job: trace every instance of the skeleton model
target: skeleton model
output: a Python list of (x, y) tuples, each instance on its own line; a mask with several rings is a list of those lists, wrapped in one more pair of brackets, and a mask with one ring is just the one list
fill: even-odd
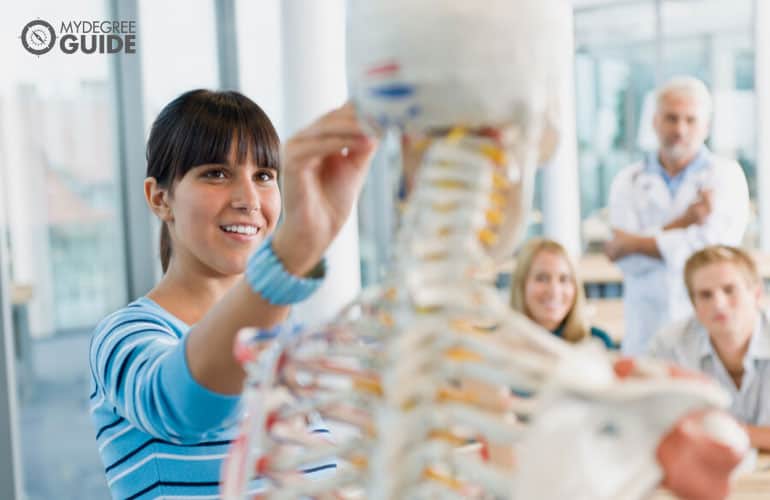
[[(407, 498), (636, 499), (645, 497), (661, 478), (653, 454), (662, 433), (693, 408), (725, 406), (726, 395), (714, 385), (700, 380), (672, 379), (664, 366), (643, 362), (629, 379), (619, 380), (606, 353), (596, 344), (571, 346), (511, 311), (488, 280), (499, 257), (510, 255), (529, 206), (535, 166), (552, 152), (557, 136), (555, 93), (566, 36), (571, 30), (570, 6), (559, 0), (489, 0), (470, 2), (369, 0), (349, 3), (349, 67), (351, 91), (361, 117), (376, 130), (397, 126), (403, 133), (418, 134), (424, 154), (410, 184), (414, 186), (403, 211), (389, 278), (379, 287), (367, 290), (328, 327), (314, 332), (284, 332), (267, 350), (254, 332), (243, 332), (236, 350), (249, 375), (244, 397), (249, 411), (223, 474), (224, 498), (242, 498), (247, 480), (257, 474), (266, 480), (265, 498), (360, 498), (389, 500)], [(324, 477), (311, 479), (301, 471), (332, 461), (337, 469)], [(331, 434), (309, 432), (307, 424), (319, 416), (334, 429)], [(492, 139), (481, 127), (492, 127), (503, 132)]]

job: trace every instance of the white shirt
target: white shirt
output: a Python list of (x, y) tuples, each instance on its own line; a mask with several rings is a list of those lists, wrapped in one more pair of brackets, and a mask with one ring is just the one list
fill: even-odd
[(747, 424), (765, 426), (770, 425), (770, 320), (766, 311), (762, 311), (757, 320), (743, 364), (744, 371), (740, 388), (736, 386), (714, 349), (708, 334), (702, 325), (693, 317), (676, 323), (660, 331), (651, 342), (648, 353), (651, 356), (671, 361), (685, 368), (700, 371), (715, 379), (722, 387), (730, 393), (732, 400), (730, 411), (733, 416)]
[[(658, 330), (672, 321), (688, 317), (692, 311), (683, 280), (684, 263), (691, 254), (708, 245), (716, 244), (739, 245), (748, 224), (749, 212), (749, 195), (745, 177), (739, 165), (734, 161), (721, 158), (703, 149), (702, 154), (706, 156), (695, 169), (686, 169), (677, 190), (673, 194), (663, 177), (649, 160), (622, 169), (613, 180), (610, 194), (609, 209), (611, 227), (642, 235), (654, 237), (662, 258), (658, 259), (635, 253), (617, 261), (624, 275), (624, 308), (625, 328), (622, 349), (625, 354), (638, 355), (645, 352), (649, 341)], [(700, 189), (712, 189), (712, 211), (704, 224), (663, 231), (664, 226), (683, 214), (691, 203), (696, 200)]]

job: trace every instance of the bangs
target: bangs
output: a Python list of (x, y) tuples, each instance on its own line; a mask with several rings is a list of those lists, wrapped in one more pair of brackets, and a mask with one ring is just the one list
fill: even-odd
[(228, 95), (213, 102), (205, 102), (192, 117), (188, 134), (189, 143), (180, 157), (180, 167), (186, 170), (199, 165), (213, 163), (229, 163), (234, 141), (237, 142), (236, 161), (243, 164), (250, 156), (259, 167), (279, 169), (279, 143), (277, 135), (267, 116), (253, 103), (247, 107), (238, 102), (229, 102)]
[(258, 105), (246, 97), (236, 92), (215, 92), (204, 90), (195, 90), (180, 96), (162, 111), (153, 126), (148, 143), (148, 175), (153, 158), (158, 161), (155, 178), (161, 172), (159, 180), (163, 184), (179, 179), (194, 167), (205, 164), (228, 164), (232, 159), (233, 141), (236, 142), (236, 162), (240, 164), (250, 158), (260, 167), (279, 169), (279, 140), (276, 132), (268, 117)]

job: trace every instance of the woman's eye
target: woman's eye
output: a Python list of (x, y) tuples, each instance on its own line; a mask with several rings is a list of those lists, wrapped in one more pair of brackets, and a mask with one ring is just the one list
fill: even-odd
[(220, 169), (216, 169), (214, 170), (210, 170), (205, 172), (204, 175), (205, 178), (214, 179), (223, 179), (227, 176), (226, 175), (225, 171)]
[(256, 174), (256, 178), (261, 182), (268, 182), (274, 179), (274, 177), (275, 177), (273, 173), (269, 171), (261, 171)]

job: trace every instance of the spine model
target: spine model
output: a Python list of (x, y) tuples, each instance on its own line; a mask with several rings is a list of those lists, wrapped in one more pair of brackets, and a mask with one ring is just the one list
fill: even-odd
[[(641, 499), (659, 478), (653, 454), (659, 435), (688, 409), (705, 404), (720, 406), (726, 402), (720, 389), (701, 381), (671, 380), (662, 366), (643, 363), (630, 380), (617, 379), (607, 354), (597, 344), (569, 345), (510, 309), (490, 282), (494, 264), (490, 254), (517, 208), (523, 184), (516, 161), (534, 155), (526, 140), (517, 148), (457, 128), (428, 144), (403, 210), (390, 277), (382, 285), (367, 290), (331, 324), (314, 332), (285, 331), (265, 350), (256, 333), (244, 331), (235, 352), (249, 373), (244, 396), (247, 413), (223, 473), (223, 497), (242, 500), (248, 480), (259, 475), (266, 486), (258, 498), (283, 499), (309, 498), (394, 500), (398, 499), (617, 498)], [(337, 465), (326, 474), (306, 474), (331, 464)], [(598, 476), (591, 470), (614, 471)]]

